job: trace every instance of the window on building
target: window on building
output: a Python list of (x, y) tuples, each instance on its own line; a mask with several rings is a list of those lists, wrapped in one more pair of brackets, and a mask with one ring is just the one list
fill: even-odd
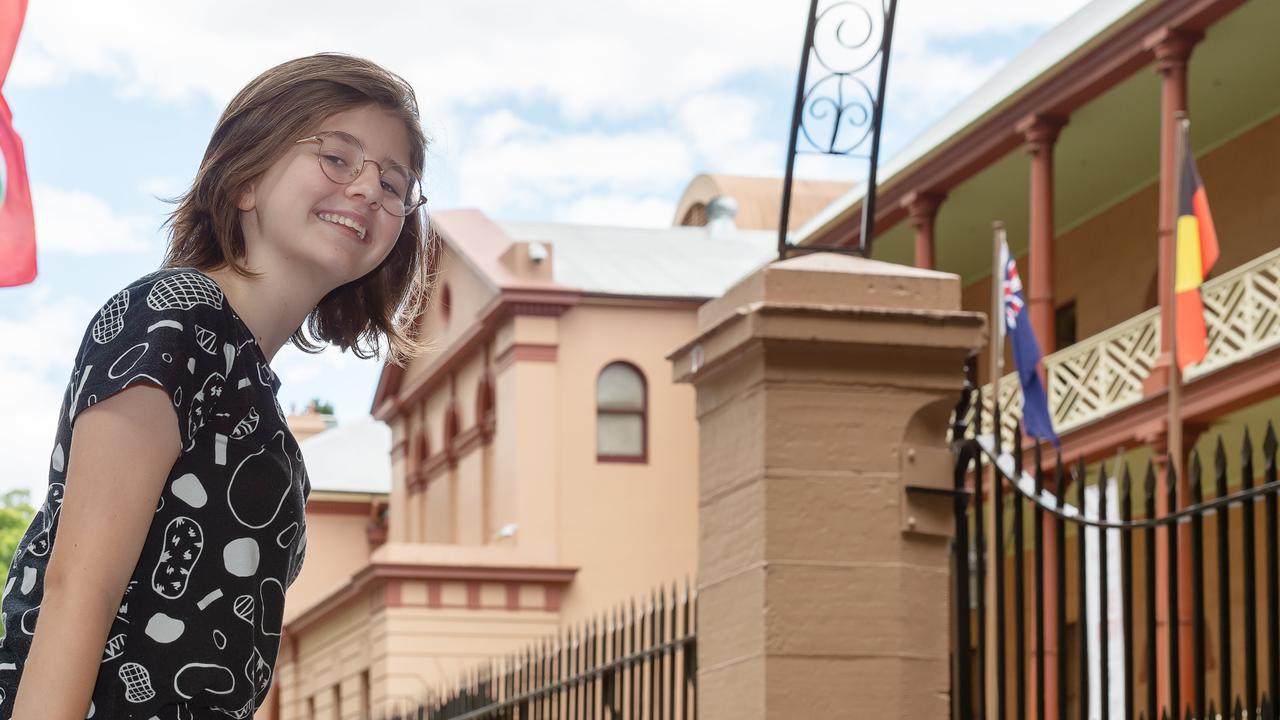
[(597, 381), (597, 461), (647, 462), (647, 409), (646, 386), (643, 374), (633, 365), (623, 362), (613, 362), (601, 371)]
[(1055, 351), (1074, 345), (1077, 341), (1077, 318), (1075, 301), (1070, 301), (1058, 307), (1055, 312)]
[(370, 689), (370, 674), (368, 669), (361, 672), (361, 696), (362, 718), (372, 718), (373, 716), (371, 711), (372, 707)]

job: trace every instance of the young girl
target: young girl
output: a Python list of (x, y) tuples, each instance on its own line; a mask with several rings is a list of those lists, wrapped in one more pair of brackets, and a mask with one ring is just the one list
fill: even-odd
[(3, 591), (4, 640), (0, 647), (0, 719), (24, 720), (250, 718), (268, 693), (279, 643), (285, 592), (302, 567), (306, 542), (304, 507), (310, 488), (302, 456), (276, 399), (281, 383), (269, 363), (287, 340), (308, 353), (320, 350), (302, 332), (368, 359), (377, 355), (380, 336), (387, 340), (392, 361), (400, 364), (423, 349), (409, 329), (428, 301), (429, 273), (420, 179), (426, 146), (413, 91), (404, 80), (367, 61), (339, 54), (321, 54), (284, 63), (261, 74), (234, 98), (218, 121), (196, 177), (169, 219), (171, 243), (162, 268), (131, 283), (107, 301), (87, 327), (65, 395), (51, 458), (48, 495), (16, 550)]

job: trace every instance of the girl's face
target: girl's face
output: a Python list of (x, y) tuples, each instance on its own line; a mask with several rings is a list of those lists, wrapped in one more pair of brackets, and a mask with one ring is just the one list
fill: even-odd
[(361, 278), (378, 266), (392, 250), (405, 221), (381, 208), (382, 186), (376, 164), (386, 167), (393, 163), (408, 166), (410, 149), (407, 130), (400, 119), (380, 107), (368, 105), (334, 114), (321, 123), (315, 132), (346, 131), (363, 145), (367, 162), (357, 178), (347, 186), (330, 180), (319, 165), (316, 142), (293, 144), (238, 201), (250, 267), (305, 270), (307, 276), (323, 280), (331, 289)]

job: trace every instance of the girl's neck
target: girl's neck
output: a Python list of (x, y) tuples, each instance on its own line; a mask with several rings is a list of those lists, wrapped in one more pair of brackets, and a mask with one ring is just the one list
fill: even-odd
[(301, 278), (290, 277), (269, 268), (257, 267), (245, 263), (246, 268), (264, 274), (255, 278), (241, 276), (228, 266), (204, 272), (218, 284), (232, 308), (250, 330), (269, 363), (324, 296), (319, 288), (313, 288)]

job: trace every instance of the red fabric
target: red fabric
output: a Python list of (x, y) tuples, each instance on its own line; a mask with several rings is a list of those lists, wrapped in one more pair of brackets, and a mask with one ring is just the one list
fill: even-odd
[[(12, 124), (12, 115), (6, 102), (0, 93), (0, 151), (3, 155), (4, 167), (3, 201), (0, 205), (0, 288), (31, 283), (37, 275), (34, 220), (31, 198), (22, 143)], [(16, 46), (27, 4), (26, 0), (0, 2), (0, 84), (7, 74)]]
[(1188, 367), (1202, 361), (1207, 356), (1207, 331), (1204, 317), (1203, 302), (1199, 288), (1176, 294), (1176, 350), (1179, 367), (1184, 370)]
[(1216, 232), (1209, 207), (1206, 193), (1202, 183), (1196, 188), (1192, 198), (1193, 211), (1198, 223), (1201, 252), (1201, 266), (1206, 277), (1211, 269), (1215, 265), (1220, 253)]
[(0, 95), (0, 148), (5, 164), (5, 184), (3, 201), (0, 205), (0, 287), (15, 286), (32, 282), (37, 275), (34, 218), (31, 197), (27, 178), (22, 142), (13, 128), (11, 114), (6, 103)]
[(0, 85), (7, 76), (23, 23), (28, 0), (9, 0), (0, 4)]

